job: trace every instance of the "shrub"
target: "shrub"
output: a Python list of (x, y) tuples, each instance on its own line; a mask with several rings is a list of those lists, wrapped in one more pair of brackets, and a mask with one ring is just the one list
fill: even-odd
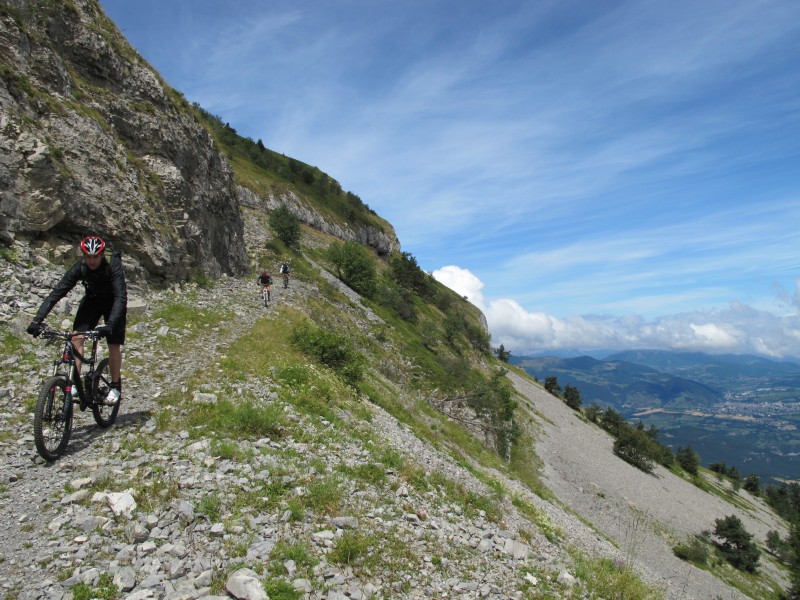
[(654, 462), (650, 451), (651, 439), (643, 432), (628, 426), (622, 428), (618, 437), (614, 443), (613, 448), (614, 453), (630, 464), (648, 473), (652, 473), (654, 466)]
[(327, 248), (327, 256), (335, 268), (337, 277), (343, 282), (358, 292), (368, 297), (374, 295), (376, 283), (376, 274), (375, 267), (366, 249), (360, 244), (353, 242), (334, 242)]
[(323, 329), (306, 322), (302, 322), (295, 326), (290, 335), (290, 341), (295, 347), (316, 359), (333, 370), (347, 383), (354, 386), (362, 379), (365, 360), (362, 355), (356, 350), (348, 337), (329, 329)]
[(689, 544), (680, 544), (673, 547), (673, 551), (676, 556), (682, 560), (690, 562), (699, 565), (705, 565), (709, 556), (708, 547), (696, 538), (694, 538)]
[(300, 236), (300, 227), (299, 220), (289, 209), (284, 203), (270, 214), (269, 221), (270, 227), (274, 230), (277, 237), (288, 247), (294, 247), (299, 242)]
[(380, 304), (391, 309), (402, 319), (408, 322), (415, 322), (417, 317), (417, 312), (413, 300), (413, 294), (407, 290), (391, 284), (382, 286), (376, 291), (377, 300)]

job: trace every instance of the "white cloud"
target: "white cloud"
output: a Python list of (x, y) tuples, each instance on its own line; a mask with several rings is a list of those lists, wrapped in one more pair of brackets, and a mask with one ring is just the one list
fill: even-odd
[(707, 349), (714, 351), (732, 351), (737, 349), (738, 341), (735, 335), (725, 330), (725, 327), (710, 323), (699, 325), (691, 322), (689, 326), (695, 335), (692, 340), (694, 343), (695, 350), (698, 346), (705, 345)]
[(451, 265), (434, 271), (434, 278), (467, 298), (485, 313), (494, 345), (501, 344), (518, 356), (552, 351), (589, 351), (593, 350), (658, 349), (715, 353), (747, 353), (768, 356), (776, 359), (798, 357), (797, 349), (800, 338), (800, 314), (779, 316), (734, 302), (726, 310), (673, 314), (648, 319), (635, 315), (619, 317), (582, 315), (559, 319), (542, 311), (529, 311), (513, 299), (503, 298), (486, 300), (483, 295), (484, 283), (467, 269)]
[(481, 280), (468, 270), (455, 266), (445, 266), (432, 272), (432, 276), (437, 280), (468, 300), (483, 311), (483, 295), (482, 290), (484, 285)]

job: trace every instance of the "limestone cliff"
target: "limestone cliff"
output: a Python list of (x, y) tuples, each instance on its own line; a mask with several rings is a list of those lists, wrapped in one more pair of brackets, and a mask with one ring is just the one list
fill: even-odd
[(315, 210), (296, 193), (288, 192), (281, 194), (257, 194), (245, 187), (236, 185), (240, 205), (262, 212), (269, 212), (284, 204), (297, 217), (299, 221), (313, 228), (346, 241), (351, 241), (372, 247), (379, 255), (386, 255), (400, 251), (401, 247), (393, 229), (386, 223), (382, 229), (366, 223), (345, 223), (326, 217)]
[(161, 283), (186, 279), (196, 269), (210, 275), (240, 274), (248, 270), (240, 204), (266, 213), (285, 203), (303, 223), (335, 236), (369, 245), (384, 256), (401, 248), (392, 227), (377, 216), (366, 220), (334, 218), (290, 189), (278, 195), (257, 193), (234, 183), (234, 173), (225, 153), (231, 149), (219, 145), (198, 115), (199, 106), (190, 106), (180, 93), (170, 88), (127, 42), (94, 0), (0, 0), (0, 243), (9, 244), (13, 238), (47, 242), (59, 249), (90, 233), (102, 235), (140, 267), (135, 271)]
[(210, 274), (240, 273), (247, 269), (241, 217), (230, 168), (182, 95), (170, 89), (130, 46), (93, 0), (50, 2), (43, 0), (13, 0), (0, 3), (0, 229), (5, 240), (17, 235), (32, 239), (76, 239), (88, 233), (97, 233), (136, 258), (149, 276), (166, 281), (184, 279), (197, 267)]

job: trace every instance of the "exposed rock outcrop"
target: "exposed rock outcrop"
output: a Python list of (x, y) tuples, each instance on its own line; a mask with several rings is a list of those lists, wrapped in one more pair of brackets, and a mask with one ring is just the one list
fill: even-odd
[(212, 275), (243, 273), (247, 268), (242, 221), (231, 170), (183, 97), (163, 83), (149, 65), (133, 50), (94, 0), (75, 0), (67, 3), (30, 0), (12, 0), (0, 17), (0, 241), (12, 238), (76, 240), (89, 232), (101, 235), (137, 258), (149, 277), (167, 282), (187, 278), (195, 268)]
[(357, 242), (372, 247), (378, 254), (385, 255), (400, 251), (400, 243), (393, 230), (387, 232), (370, 225), (341, 223), (331, 219), (327, 219), (311, 208), (298, 196), (291, 192), (278, 196), (273, 195), (265, 196), (258, 195), (243, 186), (236, 186), (240, 204), (259, 211), (269, 212), (284, 204), (304, 224), (344, 240)]

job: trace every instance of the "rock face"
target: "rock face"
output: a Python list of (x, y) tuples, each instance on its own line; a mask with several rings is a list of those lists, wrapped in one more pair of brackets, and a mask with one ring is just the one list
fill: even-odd
[(326, 218), (312, 209), (296, 194), (290, 193), (279, 196), (261, 196), (242, 186), (236, 186), (240, 204), (247, 207), (258, 211), (269, 212), (284, 204), (302, 223), (321, 231), (347, 241), (351, 241), (372, 247), (378, 254), (385, 255), (400, 251), (400, 243), (393, 230), (386, 232), (375, 227), (362, 224), (354, 224), (340, 223)]
[(243, 225), (231, 170), (183, 97), (169, 88), (127, 42), (93, 0), (50, 2), (42, 0), (9, 0), (0, 16), (0, 243), (18, 237), (33, 240), (74, 242), (91, 232), (102, 236), (129, 255), (136, 256), (148, 278), (165, 282), (185, 279), (197, 268), (210, 275), (244, 273), (248, 265), (243, 239)]

